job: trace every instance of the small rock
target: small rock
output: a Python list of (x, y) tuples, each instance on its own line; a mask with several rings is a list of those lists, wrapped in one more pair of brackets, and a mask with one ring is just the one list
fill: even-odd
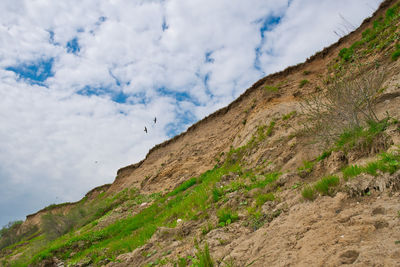
[(143, 207), (147, 205), (148, 203), (147, 202), (143, 202), (140, 206), (141, 207)]

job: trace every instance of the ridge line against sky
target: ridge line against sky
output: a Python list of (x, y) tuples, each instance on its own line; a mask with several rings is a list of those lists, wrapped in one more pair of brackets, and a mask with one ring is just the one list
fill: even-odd
[[(20, 219), (50, 204), (77, 200), (94, 187), (114, 180), (117, 169), (141, 160), (150, 148), (183, 131), (198, 120), (230, 103), (261, 77), (301, 62), (356, 27), (376, 10), (382, 0), (331, 0), (243, 1), (176, 0), (144, 1), (113, 0), (55, 1), (3, 0), (0, 4), (0, 139), (0, 226), (12, 220)], [(148, 134), (144, 134), (144, 126), (148, 127)], [(157, 124), (151, 121), (157, 116)]]

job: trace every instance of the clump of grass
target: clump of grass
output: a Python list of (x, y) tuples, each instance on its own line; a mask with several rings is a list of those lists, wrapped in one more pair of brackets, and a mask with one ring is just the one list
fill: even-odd
[(313, 161), (303, 161), (303, 166), (302, 166), (298, 168), (298, 173), (300, 174), (305, 173), (303, 174), (308, 174), (312, 172), (315, 164), (317, 163)]
[(273, 130), (276, 123), (273, 119), (268, 126), (265, 133), (266, 136), (271, 136)]
[(246, 189), (249, 190), (256, 188), (263, 188), (269, 184), (273, 183), (275, 181), (279, 178), (280, 174), (279, 172), (271, 172), (273, 173), (269, 173), (264, 176), (265, 178), (261, 180), (256, 180), (251, 184), (246, 186)]
[(219, 222), (219, 226), (223, 227), (232, 223), (238, 220), (239, 218), (237, 214), (238, 213), (233, 212), (232, 210), (223, 208), (218, 211), (217, 210), (217, 215)]
[(352, 58), (354, 54), (354, 50), (351, 48), (344, 48), (342, 49), (341, 49), (339, 53), (339, 57), (341, 57), (344, 61), (348, 61)]
[(308, 84), (310, 82), (306, 79), (304, 79), (300, 81), (299, 86), (301, 88)]
[(350, 178), (354, 177), (362, 173), (363, 172), (363, 168), (362, 168), (357, 165), (352, 165), (345, 167), (342, 171), (344, 180), (346, 181)]
[(277, 86), (265, 85), (264, 89), (268, 92), (277, 92), (279, 89)]
[(396, 50), (392, 53), (391, 57), (393, 61), (396, 61), (400, 56), (400, 44), (397, 44), (396, 46)]
[(387, 128), (388, 124), (388, 119), (377, 122), (371, 121), (368, 122), (368, 127), (365, 128), (361, 127), (355, 127), (344, 132), (340, 135), (335, 145), (335, 150), (339, 150), (348, 151), (355, 148), (362, 149), (368, 149), (371, 145), (376, 137), (380, 134)]
[(215, 265), (214, 261), (211, 256), (209, 250), (208, 244), (206, 243), (205, 242), (204, 249), (202, 249), (199, 247), (197, 247), (196, 259), (193, 260), (193, 265), (191, 266), (200, 267), (214, 267)]
[(283, 115), (282, 120), (285, 121), (291, 118), (296, 115), (297, 112), (295, 111), (293, 111), (287, 114)]
[(311, 74), (311, 71), (307, 70), (305, 70), (304, 72), (303, 70), (303, 75), (307, 75)]
[(174, 196), (178, 194), (178, 193), (186, 190), (192, 186), (196, 184), (197, 180), (198, 179), (194, 177), (184, 182), (169, 193), (168, 192), (168, 196)]
[(307, 185), (303, 188), (302, 193), (301, 193), (304, 198), (312, 201), (313, 200), (316, 198), (316, 193), (314, 189), (315, 188), (311, 188), (313, 187)]
[(324, 159), (329, 157), (331, 155), (332, 151), (333, 150), (327, 150), (329, 151), (325, 151), (319, 156), (318, 156), (316, 160), (319, 161), (325, 160)]
[(336, 176), (327, 176), (325, 177), (324, 177), (316, 183), (315, 183), (314, 187), (316, 191), (317, 191), (322, 195), (331, 195), (332, 192), (331, 191), (332, 187), (339, 185), (339, 178)]
[(378, 170), (384, 172), (392, 174), (400, 168), (400, 156), (398, 155), (384, 152), (379, 155), (379, 159), (375, 161), (370, 162), (365, 166), (350, 165), (342, 170), (344, 180), (348, 181), (348, 178), (354, 177), (362, 173), (367, 173), (376, 176)]
[(270, 201), (274, 201), (275, 199), (275, 195), (272, 193), (269, 193), (265, 194), (259, 194), (256, 198), (256, 206), (258, 207), (262, 206), (265, 202)]

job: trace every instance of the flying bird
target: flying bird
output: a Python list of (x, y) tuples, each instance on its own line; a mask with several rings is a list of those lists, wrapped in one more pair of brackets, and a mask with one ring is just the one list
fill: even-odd
[(155, 125), (156, 124), (157, 118), (155, 116), (154, 121)]
[(146, 133), (147, 135), (148, 130), (147, 132), (147, 127), (145, 126), (144, 130)]

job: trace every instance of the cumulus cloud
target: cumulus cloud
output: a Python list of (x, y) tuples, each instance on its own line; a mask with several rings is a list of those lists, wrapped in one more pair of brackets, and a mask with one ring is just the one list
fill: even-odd
[[(26, 215), (52, 203), (77, 200), (95, 186), (112, 182), (118, 168), (141, 160), (151, 147), (184, 130), (191, 124), (230, 102), (261, 77), (301, 61), (339, 38), (334, 33), (345, 19), (357, 27), (378, 5), (381, 0), (337, 1), (296, 0), (274, 1), (255, 0), (251, 1), (169, 0), (165, 1), (121, 0), (109, 1), (85, 0), (53, 1), (5, 0), (0, 2), (0, 122), (0, 181), (2, 185), (0, 192), (0, 226), (14, 219), (21, 219)], [(149, 134), (143, 133), (144, 125), (149, 129)], [(152, 123), (154, 116), (158, 117), (157, 124)]]

